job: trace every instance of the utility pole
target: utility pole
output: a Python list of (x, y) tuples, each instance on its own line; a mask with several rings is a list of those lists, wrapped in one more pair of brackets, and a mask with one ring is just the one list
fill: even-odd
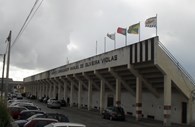
[(2, 81), (1, 85), (2, 83), (1, 88), (1, 99), (3, 99), (3, 93), (4, 89), (3, 91), (4, 87), (3, 89), (4, 83), (4, 75), (5, 63), (5, 59), (6, 55), (4, 53), (3, 58), (3, 64), (2, 77)]
[(11, 40), (11, 36), (12, 32), (11, 30), (7, 39), (8, 41), (8, 48), (7, 61), (7, 65), (6, 78), (5, 91), (5, 100), (4, 98), (5, 101), (5, 105), (7, 103), (8, 91), (8, 86), (9, 72), (10, 58), (10, 54)]

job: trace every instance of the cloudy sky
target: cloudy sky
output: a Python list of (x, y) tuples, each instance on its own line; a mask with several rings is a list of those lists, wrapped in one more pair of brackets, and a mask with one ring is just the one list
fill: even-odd
[[(70, 63), (92, 56), (96, 54), (96, 40), (98, 43), (98, 54), (103, 53), (104, 51), (104, 38), (107, 33), (115, 33), (118, 27), (127, 27), (138, 22), (141, 22), (141, 40), (143, 40), (155, 36), (155, 29), (151, 28), (145, 28), (144, 23), (147, 18), (158, 15), (158, 33), (160, 40), (171, 53), (188, 72), (195, 79), (195, 61), (194, 57), (195, 51), (194, 49), (195, 45), (195, 8), (194, 10), (195, 0), (44, 0), (40, 7), (20, 37), (12, 46), (11, 51), (11, 55), (10, 78), (17, 80), (21, 80), (25, 77), (44, 71), (66, 64), (68, 59)], [(36, 0), (0, 0), (0, 52), (1, 54), (5, 52), (6, 46), (5, 41), (10, 30), (12, 30), (12, 44), (18, 33)], [(124, 35), (116, 34), (116, 47), (118, 48), (124, 46)], [(128, 35), (128, 45), (138, 41), (138, 35)], [(108, 38), (107, 39), (106, 51), (113, 50), (113, 41)], [(2, 72), (2, 56), (0, 56), (0, 72)]]

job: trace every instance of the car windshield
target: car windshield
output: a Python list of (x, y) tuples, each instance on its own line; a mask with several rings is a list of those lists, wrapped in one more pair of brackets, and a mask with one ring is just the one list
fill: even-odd
[(118, 113), (123, 113), (124, 112), (123, 108), (119, 107), (116, 107), (112, 110), (115, 111)]
[(34, 106), (23, 106), (30, 110), (38, 110), (38, 108)]

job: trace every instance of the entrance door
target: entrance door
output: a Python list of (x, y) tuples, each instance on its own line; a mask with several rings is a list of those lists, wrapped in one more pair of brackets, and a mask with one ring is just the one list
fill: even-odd
[(114, 101), (113, 97), (108, 97), (107, 100), (107, 107), (114, 106), (113, 100)]
[(187, 103), (186, 102), (182, 102), (182, 115), (181, 113), (182, 117), (182, 123), (187, 123)]

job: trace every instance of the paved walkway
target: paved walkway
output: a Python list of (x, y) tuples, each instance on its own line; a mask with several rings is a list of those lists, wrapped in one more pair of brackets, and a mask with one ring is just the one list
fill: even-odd
[[(144, 127), (164, 127), (163, 125), (163, 121), (156, 120), (144, 118), (140, 121), (138, 123), (135, 118), (136, 117), (131, 116), (127, 116), (126, 119), (128, 121), (134, 124), (136, 124), (140, 125)], [(172, 123), (170, 127), (195, 127), (195, 126), (182, 124), (178, 124)], [(87, 109), (78, 109), (77, 107), (73, 107), (69, 108), (71, 107), (65, 107), (70, 109), (68, 110), (77, 110), (85, 112), (89, 112)], [(98, 110), (91, 110), (90, 112), (96, 114), (96, 115), (100, 115)]]

